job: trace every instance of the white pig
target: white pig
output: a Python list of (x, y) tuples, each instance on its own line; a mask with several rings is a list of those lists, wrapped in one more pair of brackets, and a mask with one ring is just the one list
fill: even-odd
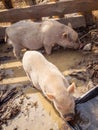
[(74, 113), (75, 103), (73, 96), (72, 97), (72, 92), (74, 88), (74, 84), (70, 85), (63, 75), (56, 66), (49, 62), (40, 52), (34, 51), (26, 51), (24, 55), (22, 60), (23, 66), (24, 69), (31, 82), (32, 82), (34, 87), (39, 90), (51, 101), (52, 101), (56, 109), (59, 113), (63, 119), (67, 120), (67, 121), (72, 119), (75, 112)]
[(23, 21), (18, 22), (14, 24), (13, 24), (6, 29), (6, 42), (11, 43), (13, 47), (13, 51), (15, 56), (18, 58), (20, 57), (20, 51), (25, 48), (28, 49), (33, 50), (37, 50), (42, 48), (43, 46), (47, 54), (51, 54), (51, 53), (53, 46), (58, 45), (59, 45), (65, 48), (72, 48), (76, 49), (79, 48), (78, 37), (78, 33), (76, 32), (70, 27), (60, 23), (54, 20), (49, 20), (47, 21), (39, 22)]

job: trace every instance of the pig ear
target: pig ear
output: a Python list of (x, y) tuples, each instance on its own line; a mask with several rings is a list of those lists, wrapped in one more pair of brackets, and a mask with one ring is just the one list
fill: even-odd
[(72, 94), (74, 93), (76, 87), (74, 81), (67, 89), (68, 92)]
[(71, 23), (68, 23), (68, 26), (72, 28), (73, 28)]
[(67, 34), (68, 35), (65, 31), (62, 35), (63, 38), (67, 38)]
[(47, 93), (49, 94), (46, 94), (48, 99), (51, 100), (55, 99), (55, 97), (51, 94)]

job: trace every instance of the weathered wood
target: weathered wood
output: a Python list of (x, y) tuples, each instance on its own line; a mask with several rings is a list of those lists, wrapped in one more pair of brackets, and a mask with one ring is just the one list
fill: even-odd
[(83, 14), (87, 25), (92, 25), (94, 22), (94, 20), (92, 12), (86, 12), (88, 11), (81, 13)]
[[(68, 23), (71, 23), (73, 28), (84, 27), (86, 26), (85, 20), (83, 16), (77, 15), (77, 16), (65, 18), (58, 19), (54, 19), (58, 21), (61, 23), (68, 25)], [(0, 41), (4, 39), (5, 35), (5, 27), (0, 27)]]
[(5, 34), (5, 27), (0, 27), (0, 41), (3, 41)]
[(59, 21), (61, 23), (68, 25), (68, 23), (72, 23), (71, 24), (73, 28), (86, 27), (86, 25), (85, 18), (81, 15), (73, 15), (75, 16), (65, 17), (67, 18), (63, 18), (56, 20)]
[(36, 1), (34, 0), (24, 0), (27, 5), (32, 5), (36, 4)]
[(88, 12), (93, 10), (97, 10), (98, 8), (98, 0), (76, 0), (72, 1), (66, 1), (49, 4), (39, 5), (34, 5), (30, 7), (18, 9), (11, 9), (4, 11), (0, 12), (0, 22), (10, 22), (17, 21), (25, 19), (39, 18), (44, 17), (56, 15), (69, 14), (69, 13), (82, 12)]
[(11, 0), (2, 0), (3, 5), (4, 3), (5, 8), (9, 9), (14, 7), (13, 6), (13, 5)]

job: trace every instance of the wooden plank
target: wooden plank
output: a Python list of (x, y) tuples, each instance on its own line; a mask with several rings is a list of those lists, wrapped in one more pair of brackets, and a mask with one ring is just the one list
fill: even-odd
[(17, 21), (25, 19), (39, 18), (44, 17), (56, 15), (69, 14), (69, 13), (82, 12), (86, 12), (86, 11), (88, 12), (93, 10), (97, 10), (98, 8), (98, 0), (75, 0), (71, 1), (66, 1), (60, 2), (49, 4), (38, 5), (34, 5), (30, 7), (18, 9), (11, 9), (4, 11), (0, 12), (0, 22), (10, 22)]

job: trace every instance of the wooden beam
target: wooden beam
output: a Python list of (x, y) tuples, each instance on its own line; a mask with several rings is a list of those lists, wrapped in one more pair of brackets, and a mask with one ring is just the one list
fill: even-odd
[(71, 1), (66, 1), (60, 2), (49, 4), (38, 5), (34, 5), (30, 7), (24, 8), (18, 9), (20, 8), (15, 9), (11, 9), (0, 12), (0, 22), (10, 22), (17, 21), (25, 19), (39, 18), (44, 17), (56, 15), (69, 14), (69, 13), (82, 12), (86, 12), (86, 11), (88, 12), (93, 10), (97, 10), (98, 8), (98, 0), (75, 0)]

